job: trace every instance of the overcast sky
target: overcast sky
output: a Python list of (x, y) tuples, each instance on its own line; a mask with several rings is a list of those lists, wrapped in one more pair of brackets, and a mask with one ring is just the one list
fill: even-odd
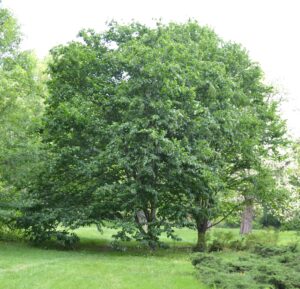
[(282, 109), (284, 118), (288, 120), (288, 126), (293, 136), (300, 137), (300, 76), (298, 71), (300, 67), (300, 0), (186, 0), (182, 1), (174, 0), (105, 0), (10, 0), (2, 0), (2, 4), (13, 12), (20, 24), (24, 35), (23, 48), (35, 50), (39, 57), (44, 57), (51, 47), (74, 39), (81, 28), (93, 28), (98, 31), (105, 30), (105, 22), (113, 19), (127, 22), (133, 19), (150, 25), (154, 23), (153, 19), (162, 18), (163, 22), (171, 21), (183, 22), (190, 18), (195, 19), (201, 24), (210, 26), (224, 39), (241, 43), (249, 52), (253, 60), (259, 62), (265, 72), (267, 81), (276, 85), (286, 99)]

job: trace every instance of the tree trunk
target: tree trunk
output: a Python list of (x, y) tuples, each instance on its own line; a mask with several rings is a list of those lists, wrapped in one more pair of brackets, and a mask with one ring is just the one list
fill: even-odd
[(136, 220), (137, 222), (141, 227), (145, 234), (146, 233), (147, 235), (148, 231), (148, 221), (146, 216), (143, 210), (139, 210), (138, 212), (137, 210), (136, 216)]
[(206, 219), (205, 219), (197, 221), (197, 232), (198, 234), (197, 239), (197, 243), (195, 248), (193, 249), (196, 251), (200, 252), (204, 252), (206, 249), (206, 232), (208, 228), (208, 220)]
[(154, 208), (149, 211), (150, 210), (140, 210), (136, 212), (136, 216), (135, 216), (139, 231), (142, 233), (143, 237), (142, 237), (144, 241), (148, 242), (148, 244), (151, 250), (155, 250), (159, 244), (159, 237), (158, 237), (155, 229), (156, 229), (157, 224), (155, 223), (156, 221), (156, 208)]
[(246, 204), (243, 213), (242, 213), (240, 230), (240, 234), (243, 235), (251, 233), (252, 229), (252, 225), (254, 214), (254, 208), (253, 199), (248, 197), (248, 199), (246, 196)]

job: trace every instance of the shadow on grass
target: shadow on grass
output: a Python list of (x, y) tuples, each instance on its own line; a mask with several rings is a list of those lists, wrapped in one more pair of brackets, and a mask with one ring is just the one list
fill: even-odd
[(81, 238), (80, 242), (75, 249), (79, 251), (100, 252), (113, 252), (124, 255), (143, 255), (168, 256), (173, 254), (184, 253), (191, 253), (193, 246), (190, 244), (178, 242), (165, 242), (166, 248), (157, 248), (156, 250), (152, 250), (147, 246), (141, 243), (136, 241), (124, 242), (118, 242), (116, 246), (111, 240), (103, 239), (99, 239), (97, 240), (89, 238)]
[(186, 256), (193, 252), (193, 246), (189, 243), (177, 241), (175, 242), (169, 241), (165, 242), (167, 248), (157, 248), (156, 250), (152, 250), (148, 247), (136, 241), (122, 242), (118, 242), (116, 246), (110, 239), (97, 238), (81, 237), (79, 242), (75, 246), (71, 248), (67, 248), (55, 241), (48, 241), (41, 244), (35, 244), (28, 242), (29, 246), (41, 249), (48, 250), (62, 251), (66, 252), (91, 254), (104, 253), (104, 254), (109, 253), (110, 255), (121, 256), (139, 256), (144, 257), (146, 256), (165, 257), (169, 258), (173, 256), (178, 258), (178, 255), (182, 255)]

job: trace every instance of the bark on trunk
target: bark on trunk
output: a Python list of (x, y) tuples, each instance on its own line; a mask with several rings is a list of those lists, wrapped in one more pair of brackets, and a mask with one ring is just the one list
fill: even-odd
[(158, 245), (159, 239), (155, 232), (156, 227), (157, 225), (155, 224), (156, 218), (156, 208), (152, 208), (149, 212), (149, 210), (140, 210), (136, 212), (136, 221), (138, 225), (138, 227), (143, 236), (144, 241), (147, 241), (149, 246), (151, 250), (155, 250), (156, 249)]
[(148, 232), (148, 223), (147, 218), (143, 210), (139, 210), (141, 211), (137, 211), (136, 216), (136, 220), (139, 225), (140, 225), (144, 232), (145, 233), (147, 234)]
[(194, 250), (200, 252), (204, 252), (206, 249), (206, 232), (208, 228), (208, 220), (205, 219), (197, 222), (197, 234), (198, 232), (197, 238), (197, 242), (196, 246)]
[(254, 214), (254, 207), (253, 200), (249, 198), (246, 198), (246, 205), (242, 214), (241, 220), (240, 233), (242, 235), (248, 234), (251, 233), (252, 229), (252, 225)]

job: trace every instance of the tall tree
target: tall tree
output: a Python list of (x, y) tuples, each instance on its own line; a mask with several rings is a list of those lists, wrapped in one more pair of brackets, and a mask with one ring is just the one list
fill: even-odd
[(39, 137), (36, 131), (39, 123), (42, 110), (42, 97), (45, 93), (45, 89), (41, 83), (39, 70), (37, 60), (31, 52), (23, 52), (19, 50), (20, 35), (19, 28), (15, 19), (7, 9), (0, 8), (0, 112), (0, 120), (1, 124), (0, 131), (0, 207), (2, 208), (0, 216), (6, 216), (11, 210), (4, 210), (4, 208), (10, 208), (15, 207), (19, 194), (26, 186), (29, 178), (33, 173), (34, 167), (37, 162), (39, 147)]
[[(277, 115), (275, 103), (267, 100), (272, 89), (262, 83), (262, 71), (239, 45), (224, 42), (209, 28), (200, 26), (195, 21), (184, 24), (159, 24), (152, 29), (136, 23), (125, 25), (111, 23), (109, 29), (101, 35), (89, 30), (80, 32), (81, 40), (53, 49), (49, 71), (51, 78), (49, 82), (50, 97), (47, 104), (44, 134), (44, 139), (49, 145), (50, 161), (29, 195), (35, 201), (25, 214), (28, 229), (37, 223), (38, 215), (41, 221), (40, 228), (47, 228), (50, 234), (58, 224), (71, 228), (81, 225), (100, 222), (107, 219), (114, 221), (122, 228), (118, 236), (125, 238), (130, 236), (146, 242), (152, 247), (157, 246), (162, 231), (173, 236), (172, 226), (190, 225), (198, 230), (198, 250), (205, 248), (205, 235), (209, 221), (222, 216), (221, 204), (236, 191), (239, 185), (246, 182), (245, 171), (256, 169), (267, 156), (271, 154), (280, 143), (284, 132), (284, 127)], [(44, 217), (50, 212), (49, 218)]]

